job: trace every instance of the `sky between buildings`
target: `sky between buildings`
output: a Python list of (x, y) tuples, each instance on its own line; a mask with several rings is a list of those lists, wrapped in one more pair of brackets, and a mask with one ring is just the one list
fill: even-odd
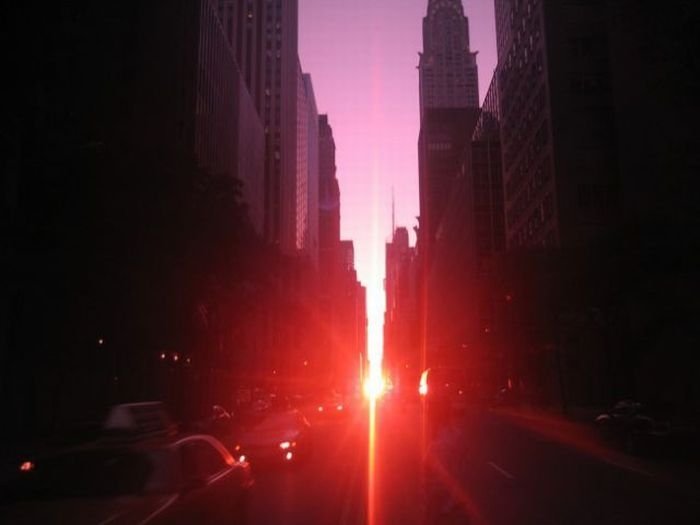
[[(328, 113), (337, 146), (338, 177), (341, 191), (341, 229), (343, 238), (354, 240), (359, 279), (371, 289), (381, 285), (384, 271), (384, 243), (391, 234), (392, 187), (395, 195), (396, 224), (408, 227), (414, 243), (413, 228), (419, 213), (417, 143), (419, 128), (418, 76), (418, 53), (422, 48), (422, 20), (426, 13), (428, 0), (299, 0), (300, 52), (302, 67), (311, 74), (320, 113)], [(496, 62), (494, 0), (462, 0), (470, 23), (471, 49), (478, 52), (480, 99), (485, 96)]]

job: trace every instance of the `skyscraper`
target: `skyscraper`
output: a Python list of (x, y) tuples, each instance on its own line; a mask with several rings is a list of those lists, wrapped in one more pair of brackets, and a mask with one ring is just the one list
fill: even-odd
[[(472, 244), (473, 218), (466, 220), (472, 192), (465, 184), (464, 161), (479, 114), (478, 78), (475, 52), (470, 49), (468, 20), (465, 15), (461, 0), (430, 0), (423, 24), (423, 47), (418, 68), (420, 96), (419, 175), (420, 222), (416, 247), (419, 284), (418, 305), (423, 321), (419, 338), (425, 345), (423, 349), (435, 356), (439, 349), (443, 356), (457, 343), (461, 344), (468, 329), (466, 321), (473, 321), (474, 315), (465, 314), (463, 296), (473, 288), (455, 286), (456, 277), (472, 279), (474, 272), (474, 250)], [(450, 226), (459, 223), (456, 231)]]
[(476, 53), (471, 51), (469, 41), (469, 26), (460, 0), (429, 0), (427, 16), (423, 20), (423, 51), (420, 55), (419, 76), (421, 126), (419, 138), (419, 168), (420, 224), (418, 249), (426, 264), (430, 264), (430, 252), (443, 212), (446, 207), (453, 179), (459, 172), (464, 149), (469, 142), (478, 114), (479, 99)]
[(461, 108), (468, 107), (475, 108), (479, 107), (478, 80), (476, 52), (471, 52), (469, 38), (469, 22), (464, 12), (461, 0), (429, 0), (427, 15), (423, 20), (423, 51), (420, 55), (419, 70), (421, 119), (428, 108)]

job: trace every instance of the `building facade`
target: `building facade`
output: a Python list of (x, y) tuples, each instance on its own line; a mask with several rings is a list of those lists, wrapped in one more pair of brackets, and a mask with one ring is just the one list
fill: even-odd
[(432, 250), (440, 223), (448, 203), (454, 181), (461, 172), (465, 151), (469, 144), (478, 116), (478, 108), (434, 108), (426, 110), (422, 120), (418, 144), (419, 154), (419, 187), (420, 227), (418, 245), (419, 250), (429, 266), (432, 259)]
[(310, 74), (303, 73), (300, 63), (298, 69), (297, 98), (297, 161), (294, 216), (295, 224), (295, 248), (297, 252), (308, 258), (316, 268), (318, 264), (318, 198), (319, 176), (319, 152), (318, 111)]
[(232, 49), (246, 86), (254, 101), (256, 110), (262, 115), (265, 94), (264, 75), (264, 68), (266, 52), (265, 30), (267, 1), (259, 0), (218, 0), (219, 18), (229, 44)]
[(315, 94), (310, 73), (305, 73), (303, 77), (305, 90), (307, 98), (307, 128), (308, 146), (307, 150), (308, 166), (307, 218), (308, 231), (305, 248), (305, 252), (312, 262), (315, 268), (318, 268), (319, 256), (319, 180), (320, 160), (319, 143), (320, 139), (319, 132), (319, 117)]
[(497, 0), (496, 5), (497, 36), (499, 61), (497, 70), (499, 98), (501, 102), (501, 139), (505, 192), (506, 239), (508, 248), (581, 245), (605, 232), (614, 222), (619, 206), (619, 189), (605, 2), (567, 3), (545, 0)]
[(297, 125), (299, 72), (298, 53), (298, 0), (275, 0), (255, 9), (252, 14), (257, 13), (264, 18), (262, 23), (264, 47), (262, 73), (263, 83), (261, 113), (266, 139), (265, 166), (265, 239), (288, 255), (296, 254), (296, 231)]
[(465, 159), (464, 174), (470, 174), (474, 189), (474, 215), (477, 267), (480, 276), (488, 273), (489, 259), (493, 254), (502, 252), (505, 248), (505, 233), (503, 199), (503, 188), (500, 139), (499, 108), (497, 77), (494, 76), (484, 100), (474, 131), (469, 149)]

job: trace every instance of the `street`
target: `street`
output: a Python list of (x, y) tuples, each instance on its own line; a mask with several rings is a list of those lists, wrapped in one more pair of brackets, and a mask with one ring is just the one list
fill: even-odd
[[(698, 523), (700, 519), (700, 500), (697, 485), (684, 484), (636, 459), (602, 449), (545, 422), (529, 420), (514, 414), (474, 409), (459, 419), (460, 442), (441, 463), (437, 476), (470, 518), (465, 523), (492, 525), (520, 524), (545, 525)], [(362, 412), (344, 422), (316, 424), (316, 451), (308, 463), (290, 468), (257, 471), (250, 515), (253, 524), (420, 524), (424, 522), (420, 411), (417, 406), (403, 407), (387, 404), (378, 409), (377, 430), (375, 496), (376, 507), (372, 521), (368, 517), (368, 435), (367, 414)]]

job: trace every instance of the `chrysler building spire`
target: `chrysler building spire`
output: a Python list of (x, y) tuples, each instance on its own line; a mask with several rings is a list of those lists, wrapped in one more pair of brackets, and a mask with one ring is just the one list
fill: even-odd
[(479, 104), (478, 85), (478, 76), (475, 52), (470, 50), (468, 19), (465, 15), (461, 0), (429, 0), (427, 14), (423, 21), (423, 51), (420, 56), (419, 70), (421, 118), (426, 108), (463, 108), (467, 107), (478, 108)]

